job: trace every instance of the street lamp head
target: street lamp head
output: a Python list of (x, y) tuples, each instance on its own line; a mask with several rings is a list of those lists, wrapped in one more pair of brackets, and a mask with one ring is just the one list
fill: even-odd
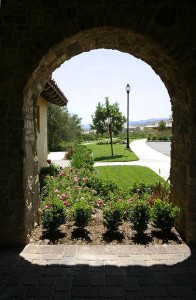
[(131, 89), (130, 85), (128, 84), (127, 83), (126, 89), (127, 93), (129, 93)]

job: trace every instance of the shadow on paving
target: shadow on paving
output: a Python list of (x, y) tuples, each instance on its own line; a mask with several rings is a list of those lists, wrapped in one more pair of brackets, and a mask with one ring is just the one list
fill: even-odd
[[(181, 300), (196, 299), (196, 248), (191, 247), (188, 256), (186, 244), (179, 248), (171, 247), (166, 248), (157, 246), (158, 254), (152, 248), (136, 246), (130, 246), (124, 247), (118, 246), (104, 247), (96, 246), (92, 247), (78, 246), (66, 246), (62, 245), (50, 246), (27, 245), (24, 249), (20, 248), (0, 248), (0, 299), (97, 299), (123, 299), (127, 300), (134, 299), (179, 299)], [(166, 252), (160, 253), (160, 249), (167, 249), (172, 253)], [(118, 265), (116, 260), (112, 260), (112, 256), (118, 257)]]

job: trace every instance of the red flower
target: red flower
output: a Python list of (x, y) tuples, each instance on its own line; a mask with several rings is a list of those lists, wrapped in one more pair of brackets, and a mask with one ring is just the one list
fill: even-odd
[(68, 205), (68, 201), (64, 201), (63, 203), (66, 207)]
[(51, 160), (49, 158), (47, 161), (48, 164), (51, 164)]

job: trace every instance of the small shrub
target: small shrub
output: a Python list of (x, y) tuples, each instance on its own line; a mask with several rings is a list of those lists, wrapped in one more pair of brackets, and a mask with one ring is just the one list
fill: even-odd
[(135, 183), (131, 189), (130, 192), (130, 194), (137, 194), (140, 198), (143, 197), (144, 194), (146, 194), (150, 195), (151, 199), (158, 198), (164, 199), (168, 199), (170, 192), (170, 186), (168, 182), (159, 182), (161, 181), (150, 184), (146, 184), (142, 182), (140, 183)]
[(148, 223), (150, 218), (150, 212), (149, 207), (147, 202), (141, 199), (136, 199), (134, 203), (132, 205), (130, 212), (130, 221), (132, 222), (133, 226), (133, 228), (139, 232), (144, 232), (147, 228)]
[(53, 163), (52, 164), (50, 160), (48, 160), (48, 166), (41, 167), (40, 170), (40, 175), (47, 176), (47, 175), (54, 176), (58, 174), (59, 174), (60, 170), (60, 168)]
[(64, 144), (64, 150), (66, 154), (66, 158), (69, 159), (71, 159), (74, 152), (77, 146), (76, 143), (72, 142), (67, 142), (69, 143)]
[[(111, 140), (109, 139), (103, 139), (105, 140), (101, 139), (103, 140), (98, 140), (96, 144), (99, 145), (106, 145), (111, 144)], [(116, 138), (113, 138), (112, 143), (115, 144), (119, 143), (120, 140)]]
[(101, 179), (97, 178), (93, 176), (92, 176), (87, 183), (87, 186), (92, 189), (96, 190), (97, 194), (101, 197), (108, 197), (109, 193), (113, 193), (118, 190), (118, 186), (114, 183), (109, 181), (105, 181)]
[(56, 176), (58, 175), (60, 171), (60, 167), (57, 166), (49, 160), (46, 162), (48, 162), (48, 166), (41, 167), (40, 170), (39, 174), (40, 188), (42, 189), (44, 185), (45, 178), (47, 175), (52, 176)]
[(85, 200), (79, 200), (79, 201), (74, 203), (71, 210), (71, 218), (74, 220), (75, 226), (82, 228), (86, 227), (91, 219), (92, 210), (92, 206), (88, 204)]
[(72, 155), (71, 162), (71, 166), (78, 169), (85, 168), (92, 170), (93, 170), (93, 167), (94, 161), (92, 157), (92, 153), (90, 149), (83, 145), (78, 145), (75, 149), (73, 154)]
[(141, 183), (134, 183), (130, 191), (131, 194), (136, 194), (136, 193), (140, 196), (141, 196), (146, 193), (149, 194), (151, 194), (155, 187), (155, 185), (153, 184), (147, 184), (143, 182), (139, 182)]
[(103, 219), (104, 225), (107, 229), (108, 231), (112, 231), (112, 232), (117, 230), (119, 225), (122, 223), (123, 219), (123, 215), (124, 211), (123, 205), (124, 204), (119, 201), (112, 203), (104, 208), (103, 211)]
[(180, 210), (176, 205), (175, 208), (172, 204), (167, 202), (160, 199), (156, 199), (151, 209), (151, 220), (152, 220), (155, 227), (160, 229), (165, 232), (169, 232), (174, 225), (174, 222), (177, 215), (179, 214)]
[(63, 202), (57, 201), (47, 205), (46, 203), (42, 203), (42, 208), (41, 221), (43, 228), (47, 229), (49, 231), (53, 231), (57, 230), (58, 227), (65, 222), (65, 214)]

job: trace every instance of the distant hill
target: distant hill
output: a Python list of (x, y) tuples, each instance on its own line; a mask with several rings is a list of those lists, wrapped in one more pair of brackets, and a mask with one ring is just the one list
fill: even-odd
[[(168, 118), (149, 118), (151, 119), (142, 120), (134, 121), (130, 121), (129, 124), (130, 126), (137, 125), (139, 126), (140, 125), (144, 126), (152, 124), (156, 122), (158, 122), (162, 120), (166, 121), (170, 119)], [(88, 124), (82, 124), (81, 126), (84, 131), (86, 131), (90, 130), (90, 125)]]
[(168, 118), (152, 118), (150, 119), (142, 120), (134, 121), (130, 121), (129, 124), (130, 126), (137, 125), (143, 125), (143, 126), (151, 124), (158, 122), (162, 120), (166, 121), (170, 119)]

